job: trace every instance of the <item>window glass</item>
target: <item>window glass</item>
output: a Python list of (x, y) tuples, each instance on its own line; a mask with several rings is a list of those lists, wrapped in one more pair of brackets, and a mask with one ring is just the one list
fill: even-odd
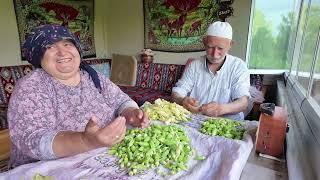
[(249, 57), (249, 69), (288, 69), (291, 64), (288, 60), (288, 53), (289, 38), (290, 36), (294, 18), (294, 13), (299, 13), (294, 11), (294, 4), (297, 2), (290, 0), (267, 0), (256, 0), (254, 9), (253, 18), (251, 38), (250, 48)]
[[(317, 57), (315, 65), (315, 69), (313, 79), (313, 84), (311, 90), (311, 95), (316, 101), (320, 106), (320, 43), (319, 41), (317, 45), (317, 49), (316, 51)], [(316, 13), (311, 15), (313, 15), (319, 19), (320, 17), (320, 0), (317, 0), (315, 5), (314, 6), (314, 11), (312, 12)], [(316, 23), (320, 21), (316, 21), (318, 19), (314, 19), (315, 23), (316, 24), (318, 24), (318, 37), (320, 33), (320, 23), (318, 23)]]
[[(295, 77), (297, 73), (298, 58), (299, 56), (301, 42), (302, 36), (302, 27), (300, 24), (305, 21), (303, 21), (303, 18), (305, 18), (305, 15), (304, 16), (300, 16), (300, 11), (302, 12), (302, 11), (307, 4), (307, 0), (303, 1), (305, 2), (301, 4), (301, 1), (303, 0), (296, 0), (294, 6), (294, 19), (292, 28), (291, 32), (290, 37), (288, 52), (288, 56), (291, 60), (291, 68), (290, 75), (293, 77)], [(303, 14), (306, 14), (305, 13), (301, 13)]]
[(313, 83), (311, 91), (311, 95), (316, 101), (320, 106), (320, 54), (319, 50), (320, 52), (320, 47), (317, 48), (319, 48), (318, 53), (317, 62), (315, 68), (315, 72), (313, 78)]
[(304, 32), (303, 47), (298, 66), (298, 80), (305, 90), (309, 89), (308, 88), (310, 77), (310, 73), (312, 69), (311, 69), (314, 58), (316, 48), (316, 44), (319, 27), (320, 11), (320, 0), (312, 0), (310, 5), (309, 12), (310, 13), (307, 13), (306, 23), (306, 28)]

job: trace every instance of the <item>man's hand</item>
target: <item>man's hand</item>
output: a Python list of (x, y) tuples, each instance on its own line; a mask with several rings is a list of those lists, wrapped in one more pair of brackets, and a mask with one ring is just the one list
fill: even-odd
[(149, 126), (149, 120), (148, 116), (145, 112), (140, 109), (130, 107), (126, 109), (120, 114), (124, 116), (129, 124), (135, 127), (137, 127), (144, 128)]
[(210, 102), (212, 103), (203, 104), (200, 108), (200, 112), (205, 115), (213, 117), (216, 117), (224, 115), (223, 109), (224, 111), (224, 109), (222, 104), (219, 104), (215, 102)]
[(83, 134), (83, 141), (91, 148), (97, 148), (107, 146), (111, 146), (122, 141), (122, 140), (125, 136), (126, 130), (126, 119), (122, 116), (120, 116), (116, 118), (107, 126), (103, 128), (99, 128), (98, 124), (97, 126), (97, 121), (98, 121), (96, 116), (93, 116), (89, 121), (87, 125), (86, 126), (85, 131)]
[(234, 114), (245, 111), (248, 105), (248, 97), (246, 96), (242, 96), (244, 97), (241, 97), (232, 102), (224, 104), (220, 104), (215, 102), (212, 102), (207, 104), (203, 104), (200, 108), (200, 112), (201, 112), (205, 115), (209, 116), (216, 117), (222, 116), (226, 114)]
[(194, 98), (186, 96), (186, 97), (183, 98), (182, 102), (182, 106), (185, 107), (185, 108), (193, 113), (198, 113), (199, 111), (199, 102)]

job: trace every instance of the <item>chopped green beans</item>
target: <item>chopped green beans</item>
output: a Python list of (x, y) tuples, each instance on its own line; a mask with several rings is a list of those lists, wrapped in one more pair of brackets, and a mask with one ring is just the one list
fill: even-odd
[(218, 118), (214, 119), (212, 118), (208, 118), (204, 123), (201, 128), (200, 131), (205, 134), (212, 136), (221, 136), (232, 139), (242, 139), (243, 135), (243, 134), (245, 130), (242, 126), (240, 122), (234, 120), (222, 118)]
[(109, 150), (109, 154), (119, 157), (119, 166), (127, 168), (130, 176), (135, 175), (145, 170), (150, 169), (156, 168), (157, 173), (163, 176), (168, 175), (164, 172), (160, 172), (159, 167), (161, 165), (168, 169), (169, 174), (174, 174), (182, 170), (187, 170), (186, 164), (190, 157), (192, 152), (189, 142), (190, 141), (184, 130), (180, 128), (175, 125), (151, 125), (150, 127), (143, 129), (128, 129), (126, 135), (124, 139), (121, 143), (114, 146)]
[(36, 173), (32, 178), (32, 180), (53, 180), (53, 177), (49, 176), (45, 176), (38, 173)]
[(195, 157), (195, 160), (202, 160), (206, 159), (205, 156), (199, 155)]
[(156, 99), (153, 105), (152, 103), (146, 102), (143, 107), (145, 112), (147, 113), (150, 119), (155, 120), (159, 120), (164, 122), (168, 124), (170, 123), (174, 123), (180, 121), (186, 121), (191, 119), (187, 116), (192, 113), (190, 112), (184, 108), (182, 106), (175, 103), (171, 103), (165, 100), (161, 99)]

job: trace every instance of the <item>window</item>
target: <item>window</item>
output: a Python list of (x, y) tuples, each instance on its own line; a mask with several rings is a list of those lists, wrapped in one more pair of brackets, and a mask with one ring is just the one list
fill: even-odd
[[(290, 75), (294, 77), (296, 76), (297, 72), (298, 63), (298, 59), (300, 52), (300, 48), (302, 37), (302, 33), (303, 27), (301, 26), (302, 20), (300, 11), (301, 11), (305, 8), (302, 8), (308, 4), (303, 2), (302, 0), (296, 0), (294, 6), (294, 20), (291, 32), (293, 32), (291, 34), (288, 51), (288, 56), (291, 60), (291, 64)], [(303, 16), (304, 18), (306, 17), (304, 16)], [(303, 1), (306, 2), (308, 1)]]
[(298, 67), (298, 79), (299, 83), (303, 86), (305, 90), (308, 90), (308, 87), (310, 78), (310, 74), (313, 69), (311, 69), (315, 54), (319, 25), (320, 13), (320, 7), (318, 3), (319, 0), (313, 0), (310, 4), (307, 9), (306, 15), (307, 15), (306, 19), (305, 30), (304, 29), (302, 52), (300, 56)]
[(290, 72), (290, 76), (298, 83), (296, 83), (306, 98), (310, 99), (310, 96), (320, 106), (320, 25), (319, 21), (320, 17), (320, 0), (296, 0), (294, 6), (295, 13), (299, 9), (298, 13), (294, 14), (294, 19), (292, 25), (292, 32), (290, 35), (288, 55), (288, 58), (292, 59), (292, 62)]
[(315, 54), (317, 58), (316, 57), (315, 69), (313, 77), (313, 81), (311, 91), (311, 96), (320, 106), (320, 28), (319, 26), (317, 41), (317, 48)]
[(294, 2), (291, 0), (268, 0), (270, 1), (262, 0), (256, 0), (253, 9), (253, 18), (251, 30), (251, 35), (248, 46), (248, 49), (250, 49), (249, 56), (249, 69), (289, 69), (291, 62), (288, 61), (287, 52), (289, 44), (289, 38), (292, 32), (292, 28), (294, 20), (294, 15), (299, 13), (294, 11)]

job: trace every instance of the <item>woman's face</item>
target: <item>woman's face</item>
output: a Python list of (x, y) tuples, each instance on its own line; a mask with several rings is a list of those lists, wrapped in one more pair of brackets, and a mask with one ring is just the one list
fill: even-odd
[(67, 40), (62, 40), (48, 46), (41, 61), (41, 65), (44, 70), (55, 78), (62, 81), (67, 81), (77, 77), (79, 73), (80, 59), (80, 55), (76, 47), (71, 41)]

